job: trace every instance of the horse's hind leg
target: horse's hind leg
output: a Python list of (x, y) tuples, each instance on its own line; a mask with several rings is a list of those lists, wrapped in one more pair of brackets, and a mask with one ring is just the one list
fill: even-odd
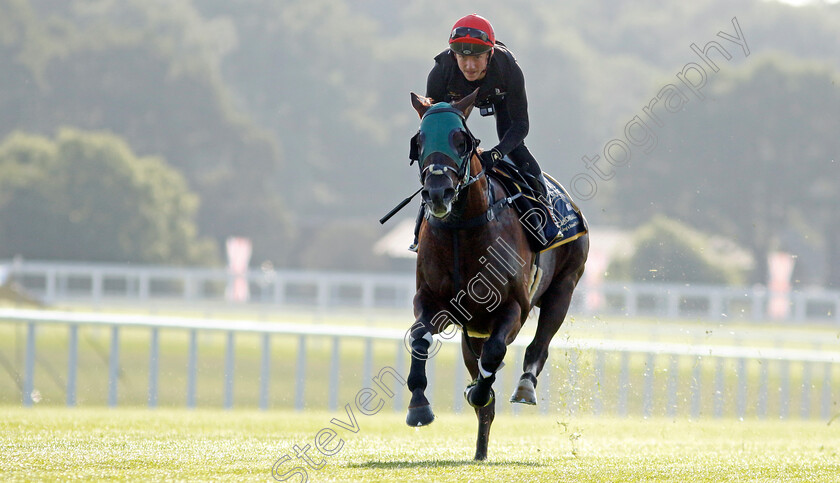
[(474, 459), (481, 462), (487, 458), (490, 428), (495, 416), (495, 400), (487, 406), (482, 408), (475, 408), (475, 410), (479, 424)]
[(583, 269), (554, 281), (542, 298), (540, 314), (534, 339), (527, 348), (524, 356), (523, 373), (515, 390), (509, 402), (533, 405), (537, 403), (536, 392), (537, 378), (543, 369), (548, 356), (549, 344), (563, 322), (567, 313), (576, 284), (582, 273)]
[[(476, 445), (475, 460), (485, 460), (487, 456), (490, 428), (494, 419), (495, 413), (495, 401), (491, 401), (487, 406), (475, 409), (478, 422), (478, 429)], [(474, 354), (480, 354), (483, 346), (483, 341), (472, 338), (472, 349), (466, 344), (470, 343), (466, 337), (462, 337), (462, 351), (464, 362), (473, 381), (479, 376), (478, 361)]]

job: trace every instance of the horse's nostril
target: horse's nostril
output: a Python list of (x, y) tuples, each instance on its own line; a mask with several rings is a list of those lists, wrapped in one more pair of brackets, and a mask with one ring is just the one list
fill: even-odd
[(450, 200), (453, 198), (455, 194), (455, 190), (452, 188), (446, 188), (444, 192), (444, 200)]
[(429, 190), (425, 189), (421, 191), (421, 197), (423, 200), (423, 201), (427, 203), (431, 201)]

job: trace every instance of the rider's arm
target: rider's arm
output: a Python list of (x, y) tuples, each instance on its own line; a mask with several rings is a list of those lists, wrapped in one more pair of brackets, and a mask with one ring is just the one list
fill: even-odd
[(445, 100), (446, 88), (446, 82), (444, 73), (444, 69), (440, 60), (438, 56), (434, 66), (427, 77), (426, 97), (433, 99), (433, 102), (440, 102)]
[(514, 61), (509, 69), (507, 82), (507, 92), (504, 100), (510, 119), (510, 125), (504, 133), (498, 133), (500, 137), (500, 141), (496, 148), (500, 151), (502, 155), (506, 155), (523, 142), (529, 131), (529, 121), (524, 76), (517, 63)]

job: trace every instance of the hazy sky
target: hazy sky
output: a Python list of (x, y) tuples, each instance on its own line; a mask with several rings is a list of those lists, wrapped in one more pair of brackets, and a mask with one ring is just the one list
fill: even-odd
[(801, 6), (805, 5), (822, 3), (833, 4), (838, 3), (839, 0), (768, 0), (771, 1), (778, 1), (779, 3), (783, 3), (794, 6)]

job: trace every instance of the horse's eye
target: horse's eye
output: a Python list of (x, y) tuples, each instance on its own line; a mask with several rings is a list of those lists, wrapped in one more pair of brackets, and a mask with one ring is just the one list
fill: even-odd
[(457, 152), (462, 156), (467, 154), (468, 144), (467, 145), (466, 135), (462, 132), (457, 132), (453, 137), (454, 146)]

